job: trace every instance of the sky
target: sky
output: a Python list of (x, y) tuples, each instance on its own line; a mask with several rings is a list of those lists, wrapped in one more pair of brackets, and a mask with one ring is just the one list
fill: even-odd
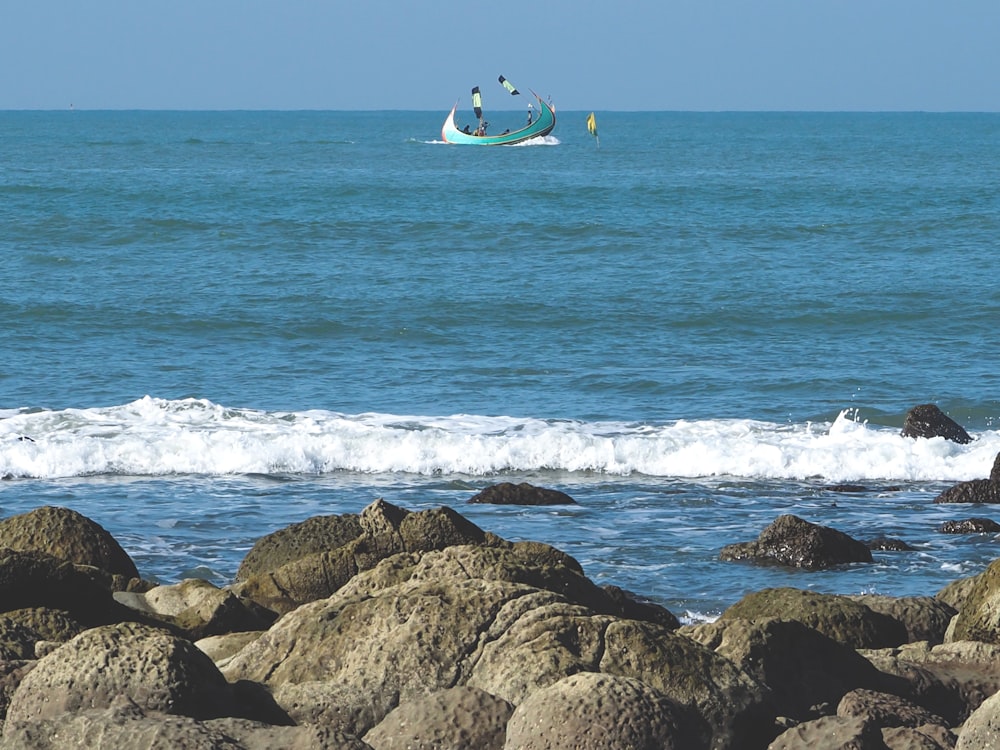
[(501, 73), (520, 89), (533, 88), (563, 110), (634, 111), (802, 110), (817, 111), (1000, 111), (1000, 0), (546, 0), (539, 2), (486, 0), (117, 0), (6, 0), (0, 19), (0, 109), (190, 109), (447, 110), (479, 84), (488, 109), (523, 108), (495, 82)]

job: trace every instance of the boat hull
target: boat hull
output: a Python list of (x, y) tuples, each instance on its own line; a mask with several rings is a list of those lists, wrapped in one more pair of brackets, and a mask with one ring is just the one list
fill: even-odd
[(542, 100), (536, 93), (532, 92), (539, 105), (538, 115), (532, 124), (507, 134), (479, 136), (468, 134), (458, 129), (455, 123), (455, 115), (458, 104), (454, 106), (442, 126), (442, 140), (448, 143), (454, 144), (486, 146), (491, 145), (511, 145), (523, 142), (549, 134), (555, 128), (555, 112), (554, 107)]

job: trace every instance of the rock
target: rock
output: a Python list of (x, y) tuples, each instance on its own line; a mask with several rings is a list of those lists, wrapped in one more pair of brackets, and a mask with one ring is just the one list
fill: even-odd
[(925, 641), (891, 649), (865, 650), (861, 652), (874, 666), (895, 682), (892, 692), (930, 710), (944, 718), (949, 726), (958, 726), (980, 705), (985, 698), (1000, 690), (1000, 675), (995, 667), (1000, 660), (1000, 646), (967, 641), (930, 646)]
[(320, 727), (272, 726), (244, 719), (230, 718), (201, 721), (185, 716), (169, 715), (143, 709), (126, 696), (117, 696), (107, 708), (82, 710), (32, 722), (9, 722), (0, 741), (0, 750), (63, 750), (74, 746), (91, 750), (117, 750), (138, 748), (182, 750), (271, 750), (276, 747), (285, 750), (372, 750), (363, 741)]
[(871, 551), (916, 551), (914, 547), (904, 541), (890, 537), (880, 536), (873, 539), (866, 541), (865, 544)]
[(316, 721), (363, 737), (398, 705), (453, 687), (475, 687), (517, 705), (531, 693), (578, 672), (599, 672), (642, 680), (674, 701), (702, 715), (719, 748), (734, 747), (735, 737), (761, 738), (771, 731), (773, 715), (767, 707), (768, 692), (719, 655), (661, 626), (595, 613), (553, 592), (521, 583), (473, 578), (449, 578), (432, 565), (419, 575), (409, 575), (403, 582), (385, 587), (364, 585), (376, 570), (362, 574), (348, 587), (327, 599), (307, 604), (285, 615), (264, 634), (237, 654), (222, 671), (229, 678), (266, 683), (283, 709), (297, 722)]
[(981, 750), (1000, 747), (1000, 693), (996, 693), (983, 701), (981, 705), (972, 713), (961, 728), (955, 748), (959, 750)]
[(135, 618), (133, 612), (114, 601), (107, 576), (96, 568), (74, 564), (37, 551), (17, 551), (0, 548), (0, 608), (7, 610), (42, 608), (64, 611), (71, 618), (84, 626), (106, 624)]
[(975, 577), (974, 582), (970, 587), (956, 617), (951, 635), (952, 640), (971, 640), (1000, 645), (1000, 558), (991, 563), (984, 572)]
[(262, 611), (259, 607), (250, 608), (232, 593), (201, 579), (188, 579), (176, 584), (156, 587), (145, 593), (134, 593), (120, 592), (114, 595), (116, 600), (130, 607), (183, 630), (191, 640), (227, 633), (266, 629), (275, 619), (271, 613)]
[(372, 568), (382, 560), (398, 553), (427, 551), (462, 544), (495, 544), (504, 542), (492, 534), (488, 534), (453, 510), (442, 508), (413, 513), (379, 500), (366, 507), (357, 520), (363, 533), (351, 542), (335, 549), (301, 557), (269, 572), (251, 575), (243, 584), (233, 589), (240, 596), (279, 613), (285, 613), (304, 603), (328, 597), (359, 572)]
[(723, 612), (719, 619), (726, 620), (735, 618), (754, 619), (773, 617), (798, 621), (851, 648), (879, 648), (896, 646), (907, 641), (906, 627), (893, 618), (874, 611), (870, 608), (845, 596), (830, 595), (792, 588), (771, 588), (749, 594)]
[(956, 739), (955, 734), (951, 729), (938, 725), (922, 725), (914, 728), (906, 727), (891, 727), (882, 729), (882, 739), (887, 750), (954, 750)]
[(517, 707), (508, 725), (506, 743), (502, 746), (508, 750), (604, 750), (608, 748), (647, 748), (651, 750), (696, 750), (708, 747), (705, 736), (700, 736), (679, 707), (657, 690), (638, 680), (622, 677), (584, 672), (567, 677), (547, 687), (536, 691)]
[(934, 503), (964, 503), (995, 504), (1000, 503), (1000, 482), (990, 479), (975, 479), (959, 483), (943, 491), (934, 499)]
[(969, 534), (986, 533), (993, 534), (1000, 533), (1000, 525), (991, 519), (979, 517), (951, 520), (943, 522), (937, 529), (940, 533), (951, 534)]
[(850, 596), (851, 599), (865, 605), (874, 611), (891, 617), (902, 624), (907, 630), (906, 642), (927, 641), (933, 645), (944, 642), (944, 636), (952, 619), (958, 613), (954, 607), (937, 598), (921, 596), (911, 597), (895, 597), (880, 595), (867, 594)]
[(375, 750), (434, 750), (472, 748), (479, 750), (503, 750), (506, 734), (506, 727), (515, 707), (506, 701), (476, 688), (468, 687), (456, 687), (436, 692), (404, 703), (391, 712), (362, 738)]
[(537, 506), (562, 505), (577, 505), (576, 501), (569, 495), (557, 490), (537, 487), (526, 482), (515, 484), (508, 482), (504, 482), (487, 487), (466, 502), (471, 503)]
[(797, 621), (765, 618), (756, 620), (736, 619), (720, 619), (713, 623), (681, 628), (679, 632), (712, 649), (763, 684), (771, 688), (779, 714), (801, 720), (816, 718), (812, 707), (823, 704), (835, 704), (850, 690), (863, 687), (874, 687), (881, 684), (879, 672), (851, 647), (844, 645)]
[(961, 610), (968, 595), (974, 587), (979, 574), (973, 576), (957, 579), (948, 584), (935, 594), (935, 598), (939, 599), (959, 611)]
[(27, 673), (32, 670), (37, 662), (30, 660), (0, 660), (0, 722), (6, 717), (11, 698)]
[(230, 688), (211, 660), (188, 641), (173, 636), (164, 631), (133, 623), (124, 623), (87, 630), (39, 661), (33, 670), (27, 674), (12, 697), (7, 717), (10, 722), (33, 721), (88, 708), (107, 708), (118, 695), (127, 695), (143, 709), (203, 718), (231, 715), (234, 709)]
[(243, 559), (236, 573), (235, 581), (243, 581), (253, 576), (275, 570), (290, 562), (314, 554), (325, 552), (346, 545), (363, 534), (357, 514), (316, 516), (261, 537)]
[(209, 636), (195, 641), (194, 645), (208, 656), (221, 669), (237, 653), (244, 647), (261, 636), (263, 631), (231, 632), (223, 635)]
[(768, 746), (768, 750), (883, 750), (884, 746), (879, 728), (859, 717), (824, 716), (820, 718), (797, 725), (785, 731)]
[(98, 524), (73, 510), (59, 507), (45, 506), (26, 513), (8, 518), (0, 522), (0, 546), (23, 552), (41, 552), (69, 562), (95, 567), (127, 579), (138, 578), (139, 574), (133, 561), (109, 532)]
[(728, 545), (720, 551), (720, 560), (748, 560), (811, 569), (823, 569), (838, 565), (857, 562), (872, 562), (872, 555), (866, 545), (836, 530), (807, 522), (793, 515), (782, 515), (761, 533), (757, 541)]
[(861, 717), (881, 728), (894, 727), (917, 727), (923, 725), (945, 725), (945, 720), (930, 711), (896, 695), (865, 689), (855, 689), (842, 696), (837, 708), (837, 715), (843, 717)]
[(35, 658), (36, 646), (40, 641), (66, 641), (83, 630), (82, 626), (62, 611), (42, 608), (16, 610), (0, 616), (0, 659), (14, 660)]
[(913, 407), (906, 415), (901, 433), (902, 437), (923, 438), (929, 438), (940, 437), (961, 444), (967, 444), (972, 442), (972, 438), (963, 427), (946, 415), (935, 404), (924, 404)]

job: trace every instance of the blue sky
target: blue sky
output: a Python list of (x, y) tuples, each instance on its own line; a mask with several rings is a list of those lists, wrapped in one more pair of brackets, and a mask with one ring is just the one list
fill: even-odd
[(447, 110), (459, 96), (467, 103), (470, 86), (481, 85), (488, 109), (523, 107), (495, 83), (501, 73), (520, 88), (534, 88), (564, 110), (879, 110), (1000, 111), (1000, 0), (591, 0), (499, 1), (385, 0), (32, 0), (7, 3), (0, 18), (0, 109), (217, 109), (392, 109)]

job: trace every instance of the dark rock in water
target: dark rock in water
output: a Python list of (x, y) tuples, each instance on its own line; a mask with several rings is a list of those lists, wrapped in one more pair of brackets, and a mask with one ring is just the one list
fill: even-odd
[(573, 505), (577, 504), (575, 500), (567, 494), (557, 490), (537, 487), (525, 482), (516, 485), (509, 482), (505, 482), (485, 488), (467, 501), (471, 503), (541, 506), (554, 505)]
[(903, 437), (924, 438), (941, 437), (960, 444), (967, 444), (972, 442), (972, 438), (963, 427), (946, 415), (935, 404), (923, 404), (912, 408), (906, 416), (901, 433)]
[(45, 506), (26, 513), (8, 518), (0, 522), (0, 546), (19, 551), (38, 551), (73, 563), (92, 566), (113, 574), (122, 575), (125, 579), (138, 578), (139, 574), (133, 561), (108, 531), (95, 522), (73, 510), (59, 507)]
[(953, 520), (944, 522), (937, 530), (942, 533), (955, 534), (988, 533), (995, 533), (1000, 532), (1000, 524), (988, 518), (968, 518), (970, 519)]
[(781, 516), (762, 532), (757, 541), (727, 545), (720, 551), (720, 560), (745, 560), (779, 564), (808, 569), (822, 569), (846, 563), (873, 561), (871, 553), (866, 545), (837, 530), (813, 524), (791, 514)]
[(1000, 503), (1000, 454), (998, 454), (991, 470), (990, 479), (977, 479), (961, 482), (942, 492), (935, 498), (934, 503), (972, 503), (995, 504)]
[(861, 493), (868, 492), (869, 488), (862, 485), (846, 484), (839, 484), (837, 485), (831, 485), (826, 487), (826, 489), (832, 492), (845, 493)]
[(902, 540), (881, 536), (865, 542), (866, 546), (871, 550), (878, 551), (915, 551), (915, 548)]

